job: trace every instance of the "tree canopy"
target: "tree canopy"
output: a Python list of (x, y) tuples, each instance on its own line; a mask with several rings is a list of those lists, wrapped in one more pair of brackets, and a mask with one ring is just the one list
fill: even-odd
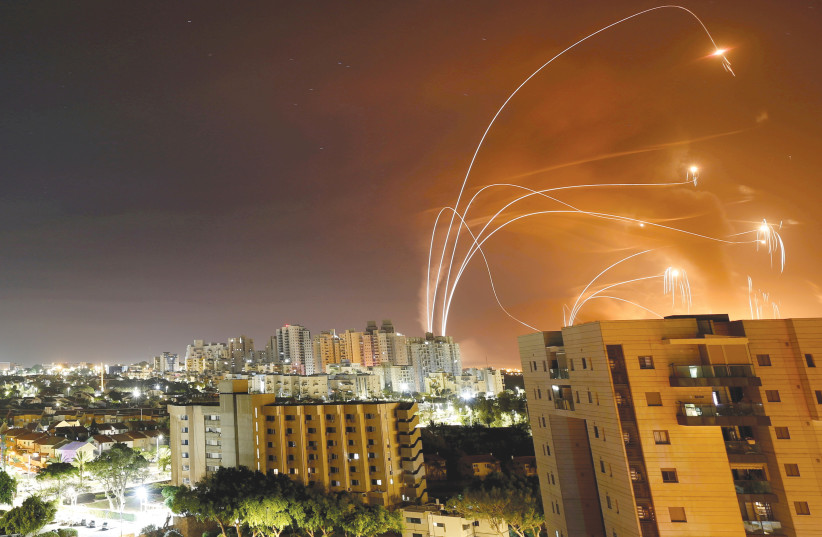
[(4, 514), (0, 521), (0, 525), (6, 534), (19, 534), (26, 535), (35, 534), (47, 524), (52, 521), (57, 511), (57, 507), (54, 502), (43, 501), (38, 496), (30, 496), (25, 500), (21, 506), (15, 507)]
[(496, 472), (482, 481), (475, 481), (473, 485), (465, 489), (459, 497), (450, 500), (446, 506), (467, 518), (485, 518), (499, 531), (507, 533), (508, 528), (521, 537), (525, 537), (529, 534), (537, 536), (545, 521), (538, 483), (534, 480), (515, 476), (509, 477)]
[(12, 504), (17, 491), (17, 480), (5, 471), (0, 470), (0, 504)]
[(112, 510), (121, 510), (125, 503), (125, 491), (129, 484), (141, 481), (145, 478), (149, 463), (141, 454), (121, 443), (116, 443), (109, 450), (105, 451), (95, 460), (85, 465), (89, 473), (95, 477), (103, 486), (103, 490)]

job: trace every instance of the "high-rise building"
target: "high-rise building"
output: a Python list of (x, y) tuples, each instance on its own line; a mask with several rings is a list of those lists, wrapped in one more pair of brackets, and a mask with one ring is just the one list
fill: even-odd
[(246, 363), (254, 360), (254, 346), (253, 339), (243, 335), (237, 337), (229, 338), (228, 343), (228, 354), (230, 361), (230, 372), (235, 373), (242, 372)]
[(598, 321), (518, 338), (548, 532), (559, 537), (738, 536), (769, 534), (797, 537), (822, 536), (822, 363), (822, 319), (752, 320), (730, 322), (726, 315), (693, 315), (654, 320)]
[(170, 442), (172, 457), (172, 485), (193, 485), (220, 467), (244, 466), (264, 472), (283, 473), (308, 485), (321, 485), (331, 492), (346, 491), (362, 494), (364, 502), (388, 506), (409, 501), (426, 500), (426, 487), (416, 403), (278, 404), (274, 394), (249, 393), (247, 380), (233, 380), (220, 383), (220, 405), (170, 405)]
[(202, 340), (194, 340), (193, 344), (188, 345), (186, 350), (185, 365), (186, 371), (197, 373), (202, 373), (214, 371), (222, 371), (229, 368), (229, 355), (227, 346), (223, 343), (207, 343)]
[(176, 353), (164, 352), (161, 355), (153, 357), (153, 368), (155, 372), (163, 373), (168, 372), (173, 372), (178, 370), (178, 356)]
[(408, 354), (419, 383), (427, 377), (429, 373), (443, 372), (458, 376), (462, 374), (461, 358), (459, 344), (455, 343), (451, 336), (436, 336), (427, 332), (425, 338), (413, 337), (407, 337)]
[(313, 358), (313, 352), (310, 331), (304, 327), (299, 325), (285, 325), (284, 327), (277, 329), (276, 335), (278, 350), (278, 363), (285, 365), (290, 366), (291, 372), (299, 374), (305, 374), (310, 375), (316, 373), (315, 362)]
[(342, 361), (342, 354), (343, 342), (333, 329), (328, 331), (324, 331), (320, 334), (313, 337), (313, 356), (316, 366), (316, 373), (327, 372), (327, 365), (339, 363)]

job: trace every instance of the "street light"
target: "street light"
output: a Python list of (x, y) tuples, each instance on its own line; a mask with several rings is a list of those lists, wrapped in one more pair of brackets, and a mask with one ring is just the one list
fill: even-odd
[(160, 456), (159, 452), (159, 448), (160, 442), (163, 438), (163, 434), (159, 434), (157, 437), (156, 457), (158, 465), (158, 471), (159, 469), (159, 456)]

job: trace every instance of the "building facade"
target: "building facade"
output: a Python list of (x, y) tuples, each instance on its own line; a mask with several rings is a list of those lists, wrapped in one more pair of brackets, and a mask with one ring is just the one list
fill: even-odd
[(321, 485), (329, 491), (345, 491), (361, 494), (366, 503), (390, 506), (405, 502), (426, 501), (426, 484), (416, 405), (412, 403), (278, 404), (274, 395), (249, 393), (247, 380), (233, 380), (220, 383), (220, 405), (170, 406), (170, 443), (172, 455), (172, 485), (193, 485), (221, 466), (243, 466), (264, 472), (283, 473), (308, 485)]
[(519, 344), (545, 514), (550, 535), (561, 537), (743, 536), (765, 534), (799, 537), (822, 536), (822, 372), (816, 362), (822, 358), (822, 319), (729, 321), (727, 315), (695, 315), (653, 320), (595, 322), (519, 337)]

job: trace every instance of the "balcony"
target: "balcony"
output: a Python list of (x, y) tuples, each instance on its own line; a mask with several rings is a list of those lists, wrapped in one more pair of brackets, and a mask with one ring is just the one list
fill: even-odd
[(751, 366), (747, 364), (725, 364), (721, 365), (689, 365), (683, 366), (671, 365), (670, 386), (675, 387), (726, 386), (762, 386), (761, 379), (755, 375)]
[(729, 461), (736, 463), (763, 463), (767, 462), (767, 458), (762, 452), (761, 447), (757, 444), (750, 441), (726, 441), (725, 444)]
[(781, 523), (777, 521), (771, 521), (762, 520), (758, 521), (742, 521), (747, 535), (783, 535)]
[(650, 489), (647, 483), (642, 481), (632, 481), (634, 495), (637, 500), (649, 500), (651, 497), (650, 493)]
[(691, 426), (770, 426), (771, 422), (769, 417), (765, 415), (762, 403), (732, 403), (715, 405), (711, 404), (689, 403), (680, 402), (677, 416), (677, 420), (680, 425)]
[(574, 411), (574, 404), (573, 400), (569, 399), (555, 398), (554, 401), (555, 408), (561, 410), (569, 410)]
[(772, 495), (773, 493), (769, 481), (753, 480), (734, 480), (734, 486), (738, 495), (760, 495), (765, 494)]
[(659, 537), (659, 532), (657, 524), (654, 520), (648, 520), (640, 519), (641, 537)]
[(549, 369), (549, 379), (569, 379), (569, 369)]

